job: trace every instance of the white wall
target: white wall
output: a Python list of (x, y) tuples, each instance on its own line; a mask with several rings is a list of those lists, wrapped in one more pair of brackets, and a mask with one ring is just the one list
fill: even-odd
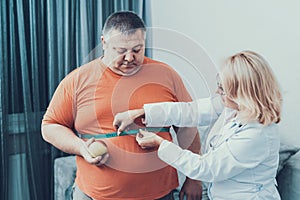
[[(300, 54), (300, 1), (296, 0), (254, 0), (250, 1), (242, 0), (190, 0), (186, 1), (182, 0), (151, 0), (152, 22), (153, 27), (159, 27), (165, 30), (165, 35), (161, 38), (153, 34), (154, 58), (164, 61), (175, 67), (183, 76), (184, 80), (192, 91), (192, 96), (195, 97), (207, 96), (207, 92), (203, 95), (198, 91), (203, 91), (203, 76), (205, 77), (207, 73), (195, 73), (195, 68), (211, 65), (209, 56), (216, 65), (221, 65), (222, 59), (244, 49), (253, 50), (263, 55), (269, 62), (282, 87), (284, 97), (283, 114), (283, 118), (280, 127), (282, 134), (282, 139), (289, 143), (295, 144), (300, 146), (300, 130), (298, 126), (300, 125), (300, 78), (299, 74), (300, 68), (299, 60)], [(195, 55), (199, 53), (205, 61), (201, 63), (194, 57), (189, 57), (185, 54)], [(167, 50), (169, 46), (175, 49), (185, 49), (181, 52), (176, 50)], [(203, 52), (207, 52), (209, 57), (202, 56)], [(195, 43), (198, 47), (193, 46)], [(205, 50), (202, 52), (201, 47)]]

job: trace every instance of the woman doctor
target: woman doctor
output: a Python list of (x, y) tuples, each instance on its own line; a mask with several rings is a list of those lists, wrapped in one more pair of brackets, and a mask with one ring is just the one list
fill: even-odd
[[(160, 159), (177, 169), (190, 178), (209, 182), (208, 191), (209, 198), (214, 200), (229, 199), (233, 200), (248, 199), (269, 199), (276, 200), (280, 199), (275, 180), (279, 158), (279, 135), (276, 124), (280, 121), (281, 104), (282, 100), (279, 86), (270, 67), (263, 57), (252, 51), (243, 51), (228, 58), (224, 66), (220, 69), (217, 93), (221, 96), (222, 102), (226, 108), (234, 110), (233, 117), (224, 124), (218, 134), (210, 139), (208, 149), (205, 154), (199, 155), (183, 149), (171, 142), (165, 140), (154, 133), (142, 131), (135, 137), (141, 148), (150, 148), (158, 146), (158, 155)], [(214, 100), (208, 99), (200, 99), (189, 103), (174, 103), (170, 102), (149, 104), (144, 105), (143, 109), (132, 110), (115, 115), (114, 125), (118, 127), (118, 132), (122, 131), (138, 117), (143, 116), (145, 124), (152, 127), (159, 126), (195, 126), (208, 124), (217, 118), (220, 110)]]

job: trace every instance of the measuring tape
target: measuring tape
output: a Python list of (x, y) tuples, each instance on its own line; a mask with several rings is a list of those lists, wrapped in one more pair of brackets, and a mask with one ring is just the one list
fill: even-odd
[[(137, 135), (135, 134), (139, 133), (139, 129), (134, 129), (132, 130), (124, 131), (120, 133), (120, 135), (117, 134), (117, 132), (113, 132), (105, 134), (86, 134), (78, 133), (80, 138), (84, 139), (88, 139), (92, 138), (99, 139), (110, 138), (120, 136), (133, 135)], [(157, 127), (146, 127), (148, 128), (143, 128), (141, 129), (150, 132), (169, 132), (169, 129), (171, 128)]]

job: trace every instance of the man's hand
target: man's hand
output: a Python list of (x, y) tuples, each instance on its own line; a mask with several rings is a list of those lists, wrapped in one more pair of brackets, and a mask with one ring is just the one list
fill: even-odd
[(202, 183), (199, 181), (194, 180), (187, 178), (186, 179), (183, 185), (179, 194), (179, 199), (182, 200), (183, 200), (185, 195), (186, 199), (187, 200), (201, 200), (202, 198)]
[(131, 110), (116, 114), (114, 118), (113, 125), (117, 130), (118, 136), (122, 131), (126, 130), (127, 127), (133, 123), (135, 119), (143, 115), (144, 114), (144, 110), (142, 109), (134, 109), (136, 110)]
[(108, 158), (109, 158), (109, 154), (107, 153), (103, 154), (102, 156), (98, 156), (93, 158), (90, 152), (89, 151), (88, 147), (94, 142), (96, 141), (94, 140), (96, 139), (92, 138), (86, 141), (86, 142), (82, 140), (82, 144), (80, 148), (80, 153), (81, 155), (88, 163), (93, 164), (99, 167), (107, 162)]

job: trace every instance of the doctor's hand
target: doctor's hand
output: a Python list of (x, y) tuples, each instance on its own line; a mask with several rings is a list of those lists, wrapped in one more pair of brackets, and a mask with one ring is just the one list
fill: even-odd
[(136, 140), (141, 147), (142, 149), (153, 148), (159, 146), (164, 139), (159, 136), (156, 134), (152, 132), (145, 131), (140, 129), (138, 134), (136, 136)]
[(82, 140), (82, 145), (80, 147), (80, 154), (85, 160), (86, 161), (91, 164), (95, 165), (99, 167), (104, 164), (108, 161), (109, 155), (108, 153), (105, 153), (102, 155), (94, 157), (92, 153), (91, 151), (90, 153), (89, 147), (90, 147), (92, 143), (96, 142), (94, 138), (90, 138), (89, 140), (85, 141)]
[(144, 115), (144, 109), (134, 109), (136, 110), (131, 110), (116, 114), (114, 118), (113, 125), (117, 130), (118, 135), (134, 122), (135, 119), (143, 115)]

